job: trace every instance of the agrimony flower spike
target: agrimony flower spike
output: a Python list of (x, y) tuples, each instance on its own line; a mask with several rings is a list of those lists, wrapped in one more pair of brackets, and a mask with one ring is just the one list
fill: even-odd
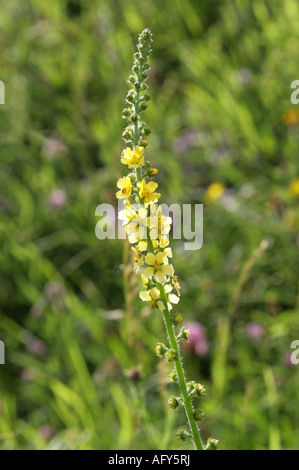
[(151, 53), (152, 34), (149, 29), (145, 29), (139, 36), (137, 51), (134, 55), (134, 63), (128, 81), (130, 89), (126, 97), (126, 106), (123, 112), (123, 117), (128, 122), (122, 136), (126, 145), (121, 154), (121, 161), (128, 170), (127, 176), (120, 178), (117, 184), (119, 190), (116, 194), (117, 198), (124, 201), (124, 208), (119, 214), (119, 218), (123, 221), (134, 256), (134, 268), (136, 272), (141, 271), (141, 276), (143, 287), (139, 294), (140, 299), (145, 302), (152, 308), (158, 308), (163, 314), (169, 341), (169, 348), (159, 342), (156, 348), (156, 355), (161, 358), (166, 358), (174, 367), (170, 375), (171, 380), (179, 384), (181, 395), (177, 397), (172, 395), (168, 400), (168, 405), (175, 410), (182, 405), (185, 410), (190, 429), (190, 433), (185, 430), (177, 431), (177, 437), (181, 441), (191, 438), (197, 450), (216, 448), (216, 440), (210, 440), (204, 447), (199, 432), (198, 424), (204, 417), (203, 411), (193, 408), (192, 398), (204, 396), (205, 390), (203, 386), (194, 382), (186, 382), (179, 347), (180, 340), (189, 340), (189, 331), (182, 327), (178, 333), (174, 330), (184, 322), (181, 313), (174, 313), (170, 318), (170, 310), (180, 301), (180, 284), (170, 261), (172, 254), (168, 237), (171, 225), (171, 219), (163, 215), (161, 207), (158, 202), (161, 195), (157, 190), (159, 185), (151, 180), (158, 172), (146, 158), (146, 150), (148, 146), (147, 137), (150, 133), (150, 129), (140, 116), (147, 108), (150, 97), (147, 91), (147, 72), (149, 68), (148, 60)]

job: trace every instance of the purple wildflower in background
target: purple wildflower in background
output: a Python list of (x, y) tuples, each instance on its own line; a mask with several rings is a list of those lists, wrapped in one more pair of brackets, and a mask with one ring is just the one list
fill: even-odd
[(257, 322), (248, 322), (246, 325), (246, 329), (245, 329), (247, 337), (252, 340), (259, 341), (265, 337), (266, 336), (266, 332), (265, 327), (261, 324)]
[(49, 197), (49, 202), (52, 208), (52, 209), (56, 210), (62, 208), (64, 205), (66, 201), (66, 194), (64, 190), (60, 189), (56, 189), (52, 191)]

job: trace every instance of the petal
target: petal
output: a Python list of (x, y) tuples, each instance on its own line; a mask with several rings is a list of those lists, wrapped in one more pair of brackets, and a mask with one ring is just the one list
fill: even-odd
[(150, 291), (151, 298), (155, 301), (159, 298), (160, 294), (160, 292), (158, 288), (157, 287), (153, 287)]
[(146, 256), (145, 261), (147, 264), (152, 266), (156, 264), (156, 258), (154, 254), (152, 253), (148, 253)]
[(171, 265), (164, 265), (160, 267), (161, 271), (166, 275), (170, 275), (169, 276), (173, 275), (174, 271), (173, 266)]
[(143, 276), (147, 279), (149, 279), (153, 276), (154, 272), (154, 268), (148, 267), (149, 268), (145, 268), (143, 272)]
[(138, 212), (138, 217), (143, 220), (144, 219), (147, 217), (147, 209), (143, 207), (141, 207)]
[(168, 284), (164, 286), (165, 292), (165, 293), (169, 293), (171, 292), (173, 288), (172, 285)]
[(133, 152), (131, 148), (127, 147), (126, 147), (123, 152), (123, 154), (129, 158), (131, 158), (134, 152)]
[(160, 252), (156, 255), (156, 259), (158, 264), (162, 264), (166, 255), (164, 252)]
[(150, 295), (148, 291), (141, 291), (139, 294), (140, 299), (144, 301), (150, 301), (151, 299)]
[(166, 276), (164, 272), (160, 269), (157, 271), (156, 271), (155, 275), (155, 279), (160, 283), (162, 283), (166, 280)]
[(156, 190), (158, 186), (158, 184), (152, 181), (147, 184), (146, 188), (150, 193), (154, 193), (155, 189)]
[(174, 303), (172, 304), (176, 304), (180, 301), (179, 297), (174, 294), (169, 294), (168, 298), (169, 302)]
[(142, 155), (144, 151), (144, 147), (140, 146), (136, 146), (135, 149), (135, 153), (136, 153), (141, 156)]
[(141, 252), (148, 250), (147, 249), (147, 242), (145, 241), (140, 241), (138, 247)]
[(157, 305), (160, 310), (165, 310), (165, 306), (163, 302), (160, 300), (158, 302), (157, 300)]
[(173, 255), (172, 253), (172, 249), (169, 247), (164, 250), (166, 251), (164, 251), (167, 257), (171, 257), (171, 259)]

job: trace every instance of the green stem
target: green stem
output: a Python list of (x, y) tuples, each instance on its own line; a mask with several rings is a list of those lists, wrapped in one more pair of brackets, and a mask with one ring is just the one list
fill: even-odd
[(197, 450), (204, 450), (197, 424), (194, 418), (193, 413), (194, 412), (191, 400), (187, 390), (186, 381), (182, 364), (182, 361), (179, 349), (175, 335), (171, 321), (165, 293), (164, 286), (157, 282), (157, 284), (161, 294), (161, 299), (165, 305), (165, 309), (163, 313), (171, 348), (175, 350), (177, 357), (175, 364), (178, 380), (180, 387), (183, 399), (185, 409), (187, 417), (193, 437), (194, 444)]
[[(138, 119), (139, 119), (138, 115), (139, 109), (139, 104), (140, 92), (137, 92), (136, 99), (134, 105), (135, 109), (135, 113), (137, 117), (136, 121), (134, 124), (134, 146), (138, 146), (139, 136)], [(153, 244), (151, 239), (150, 236), (150, 231), (148, 227), (147, 232), (147, 236), (148, 248), (150, 252), (154, 252)], [(136, 168), (136, 177), (138, 183), (142, 180), (142, 176), (140, 167)], [(144, 201), (140, 197), (140, 204), (144, 206)]]

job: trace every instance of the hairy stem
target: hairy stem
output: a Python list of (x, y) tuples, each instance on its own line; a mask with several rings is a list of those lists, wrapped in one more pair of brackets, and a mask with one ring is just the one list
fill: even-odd
[(175, 364), (178, 380), (182, 395), (185, 409), (187, 417), (193, 437), (194, 444), (197, 450), (204, 450), (204, 449), (196, 422), (193, 415), (194, 410), (193, 409), (191, 399), (188, 393), (186, 383), (186, 379), (184, 373), (180, 352), (173, 328), (171, 321), (164, 288), (163, 284), (157, 283), (159, 289), (161, 294), (161, 299), (165, 305), (165, 309), (163, 312), (165, 322), (171, 348), (175, 350), (177, 357), (175, 361)]

